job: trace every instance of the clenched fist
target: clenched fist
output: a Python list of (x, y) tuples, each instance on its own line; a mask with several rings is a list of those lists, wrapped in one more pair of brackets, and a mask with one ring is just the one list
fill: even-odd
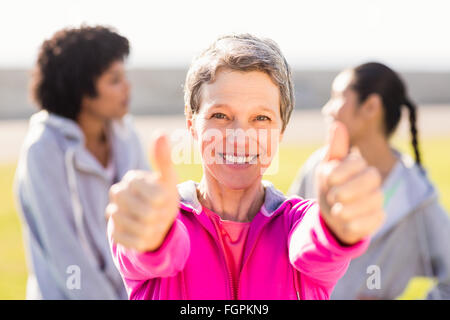
[(150, 153), (155, 167), (155, 172), (137, 171), (129, 171), (125, 176), (122, 181), (112, 186), (110, 190), (110, 202), (106, 209), (106, 214), (113, 221), (112, 237), (114, 241), (128, 248), (134, 249), (140, 252), (153, 251), (161, 246), (179, 211), (179, 196), (177, 190), (177, 176), (171, 158), (171, 150), (166, 136), (160, 135), (154, 142)]
[(378, 170), (373, 167), (369, 167), (358, 151), (353, 149), (349, 154), (349, 136), (346, 128), (342, 123), (336, 122), (330, 130), (327, 154), (318, 169), (319, 206), (323, 219), (334, 234), (344, 245), (351, 245), (372, 234), (381, 226), (384, 220), (383, 201), (383, 194), (381, 188), (381, 178)]

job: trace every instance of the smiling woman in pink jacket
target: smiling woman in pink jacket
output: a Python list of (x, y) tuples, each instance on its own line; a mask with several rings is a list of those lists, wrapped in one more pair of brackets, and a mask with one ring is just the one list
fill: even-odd
[(337, 124), (330, 132), (327, 156), (322, 164), (317, 177), (320, 197), (318, 203), (296, 197), (287, 198), (261, 177), (275, 156), (294, 105), (292, 80), (289, 66), (278, 47), (273, 41), (245, 34), (224, 36), (218, 39), (195, 60), (188, 71), (185, 87), (185, 111), (188, 130), (198, 145), (202, 155), (203, 177), (199, 183), (189, 181), (177, 185), (176, 173), (171, 160), (171, 151), (166, 137), (162, 134), (154, 142), (152, 153), (156, 171), (152, 173), (137, 171), (130, 171), (122, 181), (111, 188), (107, 213), (109, 217), (108, 232), (114, 261), (124, 279), (130, 299), (328, 299), (337, 281), (345, 272), (351, 259), (363, 253), (368, 245), (369, 237), (381, 224), (384, 217), (379, 173), (366, 164), (357, 151), (349, 152), (348, 135), (344, 126)]

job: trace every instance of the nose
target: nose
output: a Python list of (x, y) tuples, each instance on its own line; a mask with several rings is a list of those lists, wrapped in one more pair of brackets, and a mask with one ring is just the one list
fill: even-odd
[(252, 136), (251, 129), (245, 121), (240, 121), (239, 119), (235, 119), (230, 127), (226, 129), (227, 148), (232, 147), (233, 151), (239, 153), (239, 154), (244, 153), (248, 153), (250, 138)]
[(127, 95), (130, 91), (131, 86), (130, 82), (126, 77), (124, 80), (124, 84), (125, 90), (127, 93)]
[(245, 144), (245, 143), (247, 136), (247, 130), (248, 128), (242, 123), (238, 120), (235, 120), (227, 135), (235, 144)]

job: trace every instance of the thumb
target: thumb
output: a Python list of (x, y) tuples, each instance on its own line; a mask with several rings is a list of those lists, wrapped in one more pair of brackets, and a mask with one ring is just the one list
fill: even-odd
[(176, 183), (176, 172), (172, 161), (171, 154), (171, 150), (169, 142), (167, 136), (164, 134), (158, 134), (154, 139), (151, 147), (150, 154), (151, 160), (155, 167), (155, 171), (159, 173), (162, 181), (165, 182)]
[(350, 145), (349, 136), (348, 132), (345, 126), (342, 122), (334, 122), (331, 126), (328, 134), (327, 151), (325, 158), (325, 161), (336, 160), (340, 160), (347, 156), (349, 152)]

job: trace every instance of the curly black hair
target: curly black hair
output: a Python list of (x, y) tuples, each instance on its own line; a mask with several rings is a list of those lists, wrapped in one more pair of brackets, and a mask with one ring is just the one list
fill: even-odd
[(78, 28), (68, 28), (58, 31), (49, 39), (44, 41), (40, 49), (36, 65), (31, 78), (31, 96), (41, 109), (76, 121), (81, 109), (81, 103), (83, 96), (95, 97), (97, 93), (95, 84), (98, 77), (114, 62), (118, 60), (124, 60), (129, 54), (129, 41), (109, 27), (99, 26), (82, 26)]

